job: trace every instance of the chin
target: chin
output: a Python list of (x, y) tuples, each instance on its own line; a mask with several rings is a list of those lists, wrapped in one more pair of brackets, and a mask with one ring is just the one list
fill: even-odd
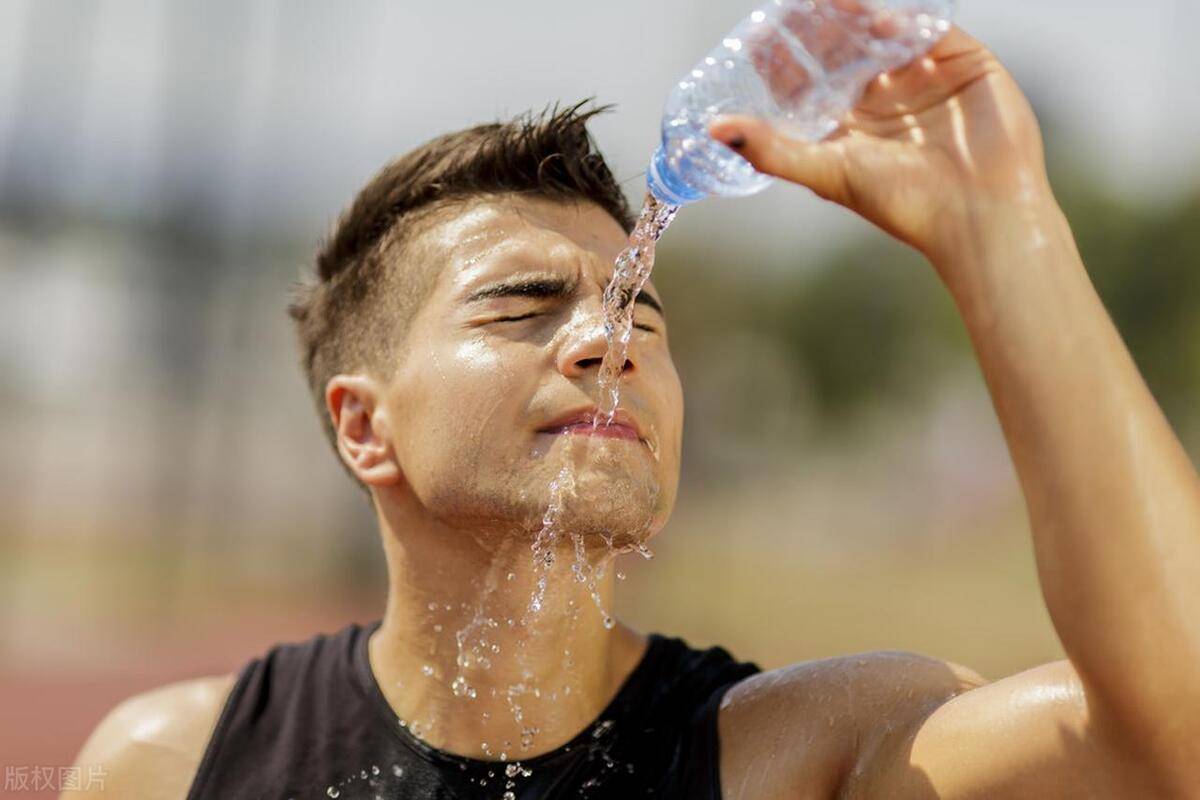
[(664, 498), (659, 482), (652, 473), (640, 471), (633, 472), (588, 468), (574, 475), (560, 496), (557, 526), (562, 533), (600, 539), (619, 549), (631, 549), (648, 540), (663, 524), (662, 502)]
[(560, 531), (567, 534), (645, 539), (649, 535), (641, 532), (653, 528), (664, 499), (660, 464), (653, 459), (644, 445), (620, 441), (608, 443), (601, 439), (599, 446), (561, 448), (531, 462), (514, 463), (505, 471), (515, 479), (504, 492), (522, 505), (522, 515), (533, 532), (541, 529), (548, 514), (557, 520)]
[(476, 465), (475, 477), (489, 477), (485, 480), (464, 480), (460, 470), (452, 480), (435, 482), (425, 499), (443, 520), (461, 527), (479, 528), (503, 536), (519, 530), (523, 535), (536, 536), (549, 516), (563, 537), (582, 536), (600, 546), (631, 550), (649, 540), (665, 523), (674, 501), (675, 483), (665, 466), (654, 459), (644, 445), (601, 441), (600, 446), (575, 447), (545, 454), (531, 462), (518, 458), (504, 464)]

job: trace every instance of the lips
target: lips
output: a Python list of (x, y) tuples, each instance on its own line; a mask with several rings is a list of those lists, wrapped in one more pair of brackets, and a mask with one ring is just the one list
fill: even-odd
[[(538, 430), (543, 433), (590, 435), (611, 438), (619, 438), (637, 441), (642, 439), (640, 428), (635, 418), (622, 409), (618, 409), (611, 423), (606, 424), (605, 418), (596, 407), (592, 406), (570, 412), (556, 419)], [(599, 423), (594, 422), (598, 416)]]

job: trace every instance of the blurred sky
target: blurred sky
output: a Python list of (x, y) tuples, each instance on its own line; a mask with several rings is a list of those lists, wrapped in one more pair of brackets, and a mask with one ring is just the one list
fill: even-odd
[[(632, 197), (639, 197), (645, 160), (655, 144), (661, 101), (674, 80), (752, 6), (745, 0), (610, 0), (604, 3), (522, 0), (505, 3), (391, 2), (376, 0), (336, 3), (223, 0), (187, 3), (158, 0), (3, 0), (0, 4), (0, 195), (7, 204), (76, 208), (135, 218), (172, 211), (209, 218), (234, 235), (262, 227), (320, 235), (359, 185), (389, 158), (440, 132), (558, 101), (592, 96), (619, 109), (593, 126), (602, 146)], [(1167, 195), (1190, 184), (1200, 167), (1200, 50), (1192, 43), (1200, 21), (1200, 7), (1186, 0), (1139, 0), (1138, 4), (1082, 0), (961, 0), (959, 22), (994, 48), (1022, 82), (1046, 120), (1070, 135), (1107, 181), (1142, 200)], [(728, 247), (750, 237), (787, 250), (830, 241), (859, 223), (788, 186), (751, 200), (704, 203), (680, 217), (678, 237), (692, 230)]]

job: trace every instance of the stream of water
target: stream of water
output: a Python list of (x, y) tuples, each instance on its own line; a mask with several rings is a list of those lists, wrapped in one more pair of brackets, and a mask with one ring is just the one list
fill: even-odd
[(613, 276), (605, 290), (603, 301), (606, 335), (608, 347), (600, 368), (599, 383), (600, 402), (599, 409), (610, 424), (619, 404), (620, 378), (624, 370), (633, 324), (636, 297), (649, 277), (653, 267), (657, 242), (676, 215), (680, 207), (662, 202), (651, 194), (647, 194), (643, 207), (629, 239), (629, 245), (617, 258)]

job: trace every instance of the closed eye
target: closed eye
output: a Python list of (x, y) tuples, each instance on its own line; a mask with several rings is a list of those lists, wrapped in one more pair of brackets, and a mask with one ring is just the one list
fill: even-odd
[[(538, 316), (540, 312), (530, 312), (522, 315), (498, 317), (492, 320), (494, 322), (500, 322), (519, 321)], [(633, 327), (641, 329), (652, 333), (656, 332), (656, 329), (648, 325), (635, 323)]]

